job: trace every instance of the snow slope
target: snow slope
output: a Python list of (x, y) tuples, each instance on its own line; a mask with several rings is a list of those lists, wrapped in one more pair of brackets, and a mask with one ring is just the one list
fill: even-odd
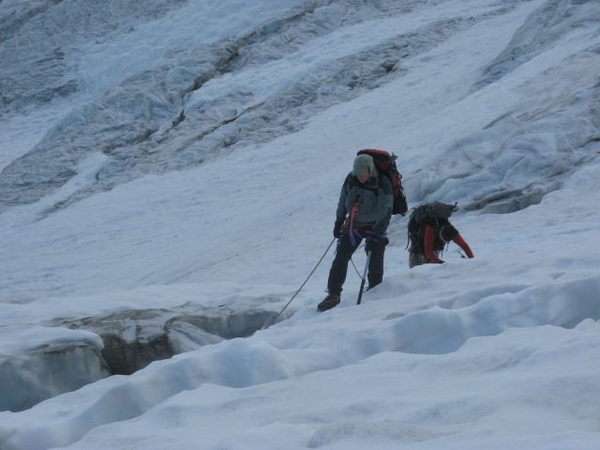
[[(369, 146), (396, 152), (411, 206), (427, 200), (457, 201), (461, 208), (452, 221), (475, 251), (476, 259), (464, 261), (452, 246), (445, 253), (446, 264), (407, 269), (406, 216), (392, 218), (384, 284), (365, 294), (361, 307), (355, 304), (360, 278), (351, 266), (340, 306), (320, 315), (314, 309), (324, 293), (332, 250), (285, 312), (290, 317), (247, 338), (226, 340), (153, 363), (130, 376), (112, 375), (71, 392), (61, 391), (27, 410), (0, 412), (0, 450), (177, 448), (234, 449), (476, 448), (597, 449), (599, 440), (597, 384), (600, 376), (600, 283), (598, 242), (600, 6), (596, 1), (278, 1), (225, 1), (153, 2), (142, 11), (134, 2), (107, 2), (101, 13), (80, 2), (0, 2), (2, 59), (13, 63), (2, 68), (0, 244), (0, 350), (5, 366), (33, 349), (84, 341), (97, 352), (102, 345), (94, 334), (48, 325), (59, 318), (87, 318), (144, 308), (172, 309), (188, 305), (281, 311), (329, 246), (339, 189), (357, 150)], [(44, 386), (47, 368), (36, 360), (14, 372), (3, 372), (2, 386), (14, 386), (25, 376)], [(59, 373), (68, 380), (81, 355), (73, 354)], [(359, 250), (352, 259), (359, 272), (365, 255)]]

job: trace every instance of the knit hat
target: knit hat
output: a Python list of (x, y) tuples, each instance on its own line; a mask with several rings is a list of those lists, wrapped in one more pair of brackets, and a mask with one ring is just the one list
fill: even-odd
[(457, 229), (453, 226), (453, 225), (450, 224), (443, 226), (440, 232), (442, 239), (446, 242), (452, 241), (459, 233)]
[(370, 155), (366, 154), (360, 154), (355, 158), (352, 173), (355, 177), (364, 174), (368, 169), (371, 175), (374, 171), (374, 164), (373, 159)]

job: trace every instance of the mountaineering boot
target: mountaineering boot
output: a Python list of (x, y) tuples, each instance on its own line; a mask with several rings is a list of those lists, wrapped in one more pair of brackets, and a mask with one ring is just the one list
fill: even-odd
[(318, 304), (317, 311), (322, 312), (331, 309), (338, 305), (340, 302), (340, 295), (330, 294), (325, 297), (325, 299)]

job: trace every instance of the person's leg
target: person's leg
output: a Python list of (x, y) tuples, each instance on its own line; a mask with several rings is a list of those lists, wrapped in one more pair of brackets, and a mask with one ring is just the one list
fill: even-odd
[(368, 288), (370, 289), (377, 285), (381, 283), (383, 279), (384, 269), (384, 260), (385, 246), (381, 245), (374, 248), (371, 255), (369, 263), (368, 274)]
[(343, 285), (346, 279), (349, 262), (354, 252), (360, 243), (358, 239), (354, 247), (346, 234), (345, 236), (339, 239), (335, 257), (330, 270), (327, 287), (328, 293), (336, 295), (341, 295)]
[(413, 268), (413, 267), (424, 264), (426, 261), (424, 255), (417, 253), (410, 252), (409, 257), (409, 268)]

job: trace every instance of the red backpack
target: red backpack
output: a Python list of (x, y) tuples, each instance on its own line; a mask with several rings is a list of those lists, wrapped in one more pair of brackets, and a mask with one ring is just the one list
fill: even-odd
[(397, 169), (396, 162), (397, 156), (384, 150), (372, 149), (365, 149), (358, 151), (357, 155), (363, 154), (367, 154), (371, 156), (378, 171), (386, 176), (391, 182), (393, 190), (393, 203), (392, 214), (400, 214), (404, 216), (408, 210), (407, 202), (404, 190), (401, 182), (402, 176)]

